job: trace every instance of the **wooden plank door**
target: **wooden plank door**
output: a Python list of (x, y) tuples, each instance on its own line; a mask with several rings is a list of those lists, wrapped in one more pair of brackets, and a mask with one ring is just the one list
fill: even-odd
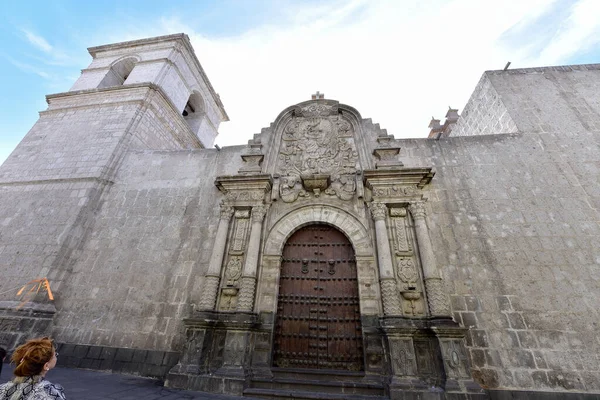
[(363, 353), (356, 266), (352, 245), (342, 233), (333, 227), (322, 224), (315, 224), (300, 229), (291, 236), (284, 247), (281, 270), (274, 344), (274, 366), (285, 368), (329, 369), (359, 371), (363, 369)]

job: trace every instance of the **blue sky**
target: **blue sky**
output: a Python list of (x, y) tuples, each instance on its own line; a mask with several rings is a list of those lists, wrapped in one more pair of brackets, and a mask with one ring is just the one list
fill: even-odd
[(274, 120), (279, 112), (291, 104), (306, 100), (317, 90), (334, 99), (352, 106), (397, 137), (425, 137), (430, 116), (443, 117), (448, 106), (462, 108), (484, 70), (500, 69), (510, 60), (513, 68), (562, 64), (591, 63), (600, 61), (600, 0), (506, 0), (501, 3), (482, 0), (353, 0), (293, 1), (289, 0), (187, 1), (120, 1), (56, 1), (0, 2), (0, 82), (4, 91), (0, 101), (0, 163), (4, 160), (36, 121), (39, 112), (46, 108), (45, 95), (68, 90), (91, 60), (86, 47), (184, 31), (189, 35), (197, 55), (214, 87), (220, 94), (232, 122), (222, 124), (217, 142), (221, 145), (242, 144)]

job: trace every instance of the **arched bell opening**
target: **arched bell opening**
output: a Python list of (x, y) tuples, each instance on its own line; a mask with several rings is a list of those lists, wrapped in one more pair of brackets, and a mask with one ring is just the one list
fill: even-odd
[(98, 88), (102, 88), (118, 86), (123, 85), (131, 73), (137, 62), (137, 58), (133, 57), (129, 57), (122, 59), (112, 65), (106, 75), (102, 80), (98, 86)]
[(193, 133), (198, 134), (200, 130), (203, 120), (206, 114), (205, 111), (204, 99), (202, 97), (198, 92), (193, 92), (190, 96), (184, 107), (182, 111), (182, 115), (185, 120)]
[(360, 371), (364, 370), (364, 355), (355, 251), (349, 240), (342, 232), (330, 225), (319, 223), (314, 223), (300, 228), (289, 237), (284, 246), (282, 256), (274, 333), (273, 367), (333, 370)]

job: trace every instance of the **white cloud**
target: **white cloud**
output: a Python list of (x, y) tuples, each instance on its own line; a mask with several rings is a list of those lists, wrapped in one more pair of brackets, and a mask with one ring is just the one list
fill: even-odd
[(13, 58), (6, 56), (4, 56), (11, 64), (23, 71), (35, 74), (45, 79), (51, 79), (50, 75), (46, 72), (36, 67), (29, 64), (18, 61), (13, 59)]
[[(231, 121), (221, 125), (217, 144), (222, 145), (243, 144), (262, 128), (268, 126), (287, 106), (306, 100), (317, 90), (334, 99), (354, 107), (366, 118), (371, 118), (396, 137), (425, 137), (428, 132), (427, 126), (432, 115), (442, 119), (449, 105), (462, 109), (484, 70), (502, 68), (510, 60), (513, 68), (565, 63), (571, 57), (598, 47), (600, 39), (600, 2), (593, 0), (504, 0), (501, 4), (478, 0), (372, 0), (328, 1), (311, 4), (279, 1), (274, 6), (283, 10), (266, 25), (256, 26), (236, 36), (210, 38), (201, 26), (187, 25), (176, 18), (120, 22), (114, 27), (103, 26), (86, 45), (92, 46), (171, 33), (184, 32), (189, 34), (196, 53), (215, 89), (220, 94)], [(44, 54), (34, 59), (45, 65), (71, 63), (71, 57), (61, 56), (58, 48), (34, 33), (23, 30), (29, 42)], [(16, 66), (42, 76), (47, 73), (24, 63), (10, 60)], [(77, 53), (78, 67), (85, 67), (79, 62), (86, 54)], [(513, 32), (510, 41), (504, 40), (507, 32)], [(545, 32), (537, 29), (542, 19)]]
[(51, 53), (53, 51), (53, 47), (46, 40), (46, 39), (28, 30), (22, 29), (22, 31), (25, 35), (26, 39), (33, 45), (39, 49), (47, 53)]
[(600, 24), (598, 18), (600, 15), (600, 3), (596, 0), (583, 0), (572, 6), (570, 16), (560, 24), (558, 32), (547, 48), (542, 51), (539, 57), (539, 61), (550, 64), (554, 64), (578, 52), (587, 50), (593, 46), (600, 44)]
[(462, 108), (482, 73), (488, 69), (501, 69), (509, 59), (514, 67), (532, 66), (535, 61), (525, 52), (503, 46), (498, 41), (504, 32), (518, 24), (528, 24), (552, 5), (552, 0), (506, 0), (490, 14), (490, 3), (477, 0), (433, 1), (415, 2), (359, 1), (288, 11), (296, 18), (282, 18), (283, 23), (259, 27), (235, 37), (210, 39), (200, 33), (192, 26), (187, 26), (176, 20), (162, 20), (162, 29), (170, 32), (183, 31), (189, 34), (197, 54), (216, 90), (220, 95), (232, 121), (222, 124), (217, 142), (221, 145), (242, 144), (275, 119), (280, 111), (290, 105), (306, 100), (317, 90), (325, 93), (326, 97), (352, 106), (397, 137), (426, 137), (430, 116), (444, 117), (448, 105)]

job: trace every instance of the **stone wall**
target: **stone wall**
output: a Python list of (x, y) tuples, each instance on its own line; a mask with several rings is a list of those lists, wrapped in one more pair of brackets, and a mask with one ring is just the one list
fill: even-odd
[(110, 189), (102, 199), (88, 237), (61, 289), (66, 295), (57, 299), (58, 312), (55, 318), (54, 334), (61, 342), (142, 349), (171, 350), (176, 349), (181, 338), (182, 320), (201, 297), (202, 280), (207, 267), (218, 222), (220, 193), (214, 184), (214, 176), (235, 173), (242, 161), (239, 155), (242, 147), (229, 147), (220, 151), (215, 150), (130, 152), (126, 156)]
[(503, 99), (496, 90), (489, 78), (488, 73), (484, 73), (463, 110), (461, 115), (456, 124), (453, 126), (451, 136), (470, 136), (503, 133), (512, 133), (517, 132), (517, 128), (510, 114), (504, 104)]
[(600, 207), (599, 186), (600, 144), (598, 95), (591, 89), (598, 80), (597, 65), (487, 73), (485, 79), (492, 83), (522, 134), (501, 134), (472, 137), (452, 137), (438, 141), (402, 140), (403, 162), (410, 165), (431, 163), (438, 171), (430, 187), (431, 216), (428, 221), (439, 265), (442, 269), (451, 298), (455, 320), (470, 329), (467, 339), (474, 375), (479, 382), (490, 388), (530, 388), (534, 390), (583, 391), (600, 392), (599, 343), (596, 314), (600, 305), (598, 265), (600, 261)]

